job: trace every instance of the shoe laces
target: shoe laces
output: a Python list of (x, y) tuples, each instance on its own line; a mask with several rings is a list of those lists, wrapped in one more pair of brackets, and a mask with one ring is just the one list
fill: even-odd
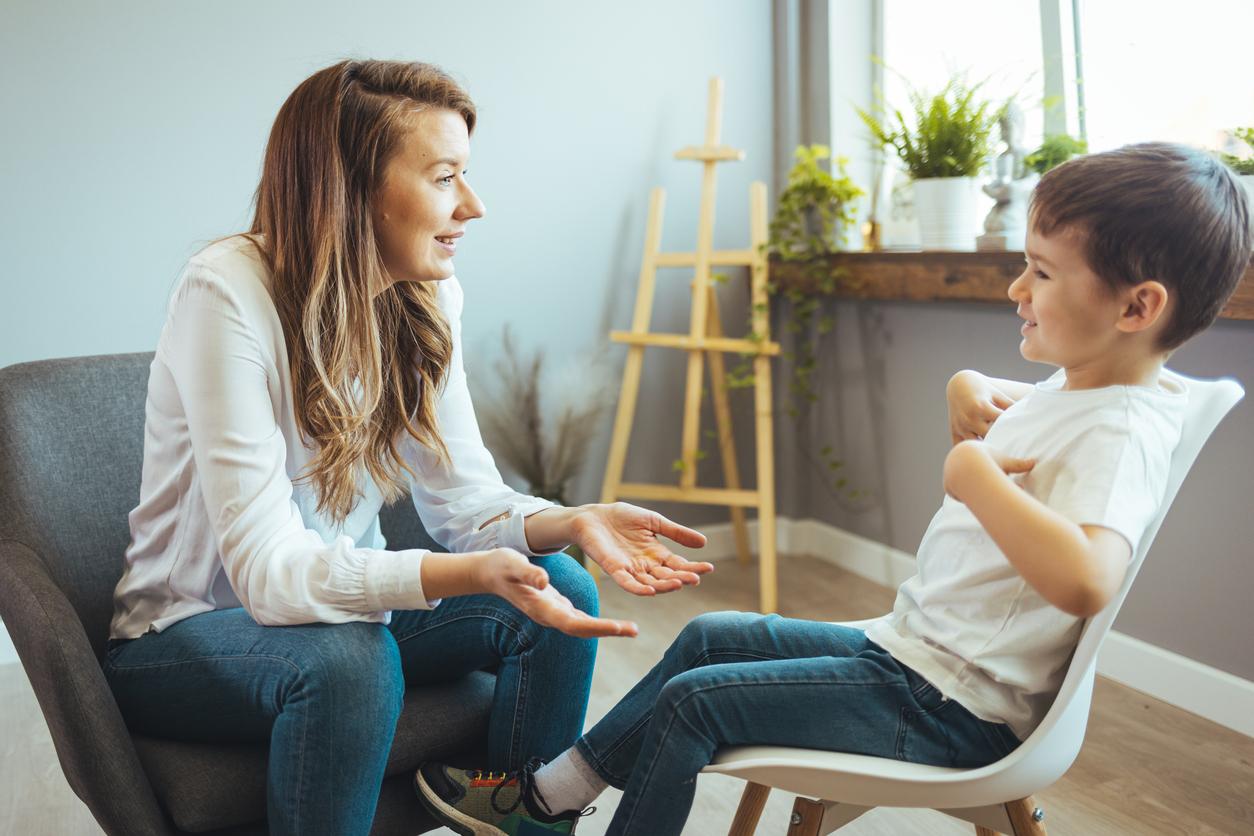
[[(547, 816), (560, 815), (549, 812), (551, 808), (539, 790), (534, 779), (534, 772), (545, 764), (539, 757), (533, 757), (519, 770), (499, 773), (499, 782), (489, 797), (490, 806), (500, 815), (508, 815), (525, 801), (527, 810)], [(501, 789), (515, 779), (519, 782), (520, 792), (511, 805), (505, 808), (497, 804), (497, 796)], [(597, 808), (593, 805), (579, 812), (576, 817), (581, 818), (594, 814)], [(487, 781), (497, 780), (494, 772), (487, 772)], [(476, 771), (475, 779), (481, 779), (484, 773)]]

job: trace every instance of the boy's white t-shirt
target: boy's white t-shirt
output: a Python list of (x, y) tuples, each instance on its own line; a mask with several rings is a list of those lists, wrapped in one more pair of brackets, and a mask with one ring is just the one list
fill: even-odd
[[(868, 637), (983, 720), (1006, 723), (1021, 740), (1038, 725), (1058, 692), (1083, 622), (1046, 602), (1017, 572), (966, 506), (947, 495), (924, 535), (918, 553), (918, 573), (899, 588), (893, 611), (866, 629)], [(1008, 408), (992, 426), (984, 442), (1007, 455), (1037, 459), (1032, 472), (1011, 477), (1031, 495), (1076, 524), (1103, 526), (1124, 536), (1134, 555), (1143, 535), (1161, 506), (1168, 480), (1171, 456), (1180, 439), (1187, 394), (1164, 376), (1159, 387), (1119, 386), (1064, 392), (1065, 375), (1060, 371)]]

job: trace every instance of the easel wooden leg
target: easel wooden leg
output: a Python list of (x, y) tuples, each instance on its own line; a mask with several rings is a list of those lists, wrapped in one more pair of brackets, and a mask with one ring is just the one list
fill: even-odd
[[(759, 505), (759, 543), (760, 608), (765, 614), (778, 610), (776, 554), (776, 517), (773, 444), (773, 401), (769, 357), (760, 353), (754, 360), (757, 473), (757, 486)], [(751, 239), (755, 258), (751, 270), (753, 332), (763, 341), (769, 333), (769, 295), (767, 289), (767, 263), (762, 249), (767, 239), (768, 227), (766, 213), (767, 194), (765, 184), (758, 182), (751, 185), (750, 202)]]
[(775, 613), (778, 608), (776, 553), (776, 523), (773, 444), (773, 409), (769, 358), (760, 355), (755, 361), (755, 390), (757, 474), (759, 509), (759, 552), (760, 610), (764, 613)]
[[(734, 436), (725, 376), (726, 374), (723, 353), (716, 351), (707, 352), (710, 370), (711, 388), (725, 482), (728, 488), (739, 490), (741, 485), (734, 442)], [(743, 507), (731, 506), (731, 515), (738, 559), (744, 565), (751, 559), (748, 531)], [(722, 337), (721, 316), (715, 291), (713, 287), (709, 289), (708, 334), (713, 337)]]
[(727, 836), (753, 836), (758, 822), (770, 792), (770, 787), (750, 782), (748, 782), (744, 790), (729, 832)]

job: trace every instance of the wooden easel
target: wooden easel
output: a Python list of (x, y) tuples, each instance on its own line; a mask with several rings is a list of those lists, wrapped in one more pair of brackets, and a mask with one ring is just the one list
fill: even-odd
[[(769, 356), (779, 354), (779, 345), (769, 340), (767, 262), (763, 247), (767, 238), (766, 185), (757, 181), (750, 188), (750, 248), (743, 250), (713, 251), (713, 238), (717, 163), (742, 160), (745, 152), (719, 144), (722, 100), (722, 79), (710, 80), (705, 144), (676, 151), (675, 158), (701, 161), (703, 173), (696, 252), (659, 253), (665, 193), (660, 187), (652, 190), (634, 315), (631, 332), (611, 332), (610, 339), (629, 346), (602, 494), (603, 503), (624, 499), (654, 500), (730, 506), (738, 556), (742, 563), (750, 560), (749, 540), (744, 515), (745, 507), (758, 507), (759, 539), (760, 611), (773, 612), (777, 609), (776, 540), (771, 382)], [(678, 485), (623, 483), (622, 478), (640, 382), (645, 347), (679, 348), (688, 351), (682, 442), (682, 469)], [(729, 352), (754, 354), (757, 490), (742, 489), (736, 460), (722, 355)], [(648, 332), (657, 268), (695, 267), (689, 334), (657, 334)], [(723, 336), (717, 298), (711, 279), (711, 267), (746, 266), (750, 268), (753, 333), (762, 339), (736, 339)], [(703, 365), (709, 357), (711, 387), (726, 488), (703, 488), (696, 485), (699, 442)]]

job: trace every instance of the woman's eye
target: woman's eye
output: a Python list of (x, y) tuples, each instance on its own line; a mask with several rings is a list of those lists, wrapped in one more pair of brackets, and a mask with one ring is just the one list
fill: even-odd
[(1039, 269), (1033, 272), (1037, 278), (1042, 279), (1047, 279), (1050, 277)]

